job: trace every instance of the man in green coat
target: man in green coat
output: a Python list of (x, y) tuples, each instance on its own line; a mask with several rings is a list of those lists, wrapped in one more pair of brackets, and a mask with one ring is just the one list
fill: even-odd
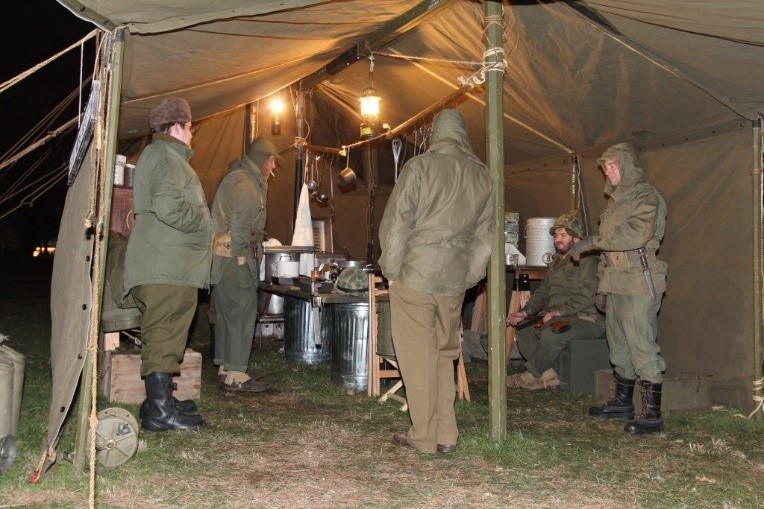
[(180, 362), (184, 356), (188, 331), (196, 310), (198, 288), (208, 288), (212, 238), (211, 219), (199, 178), (188, 162), (193, 154), (190, 144), (193, 135), (190, 106), (183, 98), (171, 97), (164, 100), (150, 112), (149, 119), (153, 135), (152, 141), (143, 151), (136, 166), (134, 181), (134, 202), (135, 224), (128, 241), (125, 259), (124, 293), (131, 292), (142, 315), (141, 322), (141, 375), (144, 379), (148, 402), (141, 414), (142, 427), (149, 431), (182, 430), (197, 429), (206, 425), (202, 416), (192, 413), (195, 409), (193, 402), (178, 402), (172, 395), (173, 388), (172, 375), (180, 372)]
[(568, 343), (574, 339), (593, 339), (603, 337), (605, 332), (603, 315), (599, 314), (595, 307), (595, 295), (597, 287), (597, 272), (598, 262), (596, 257), (585, 257), (576, 263), (565, 255), (583, 237), (583, 226), (574, 210), (559, 217), (550, 229), (550, 233), (554, 238), (556, 253), (546, 275), (525, 306), (508, 317), (506, 325), (515, 326), (532, 316), (541, 317), (542, 327), (529, 326), (517, 331), (518, 349), (525, 359), (526, 372), (508, 376), (506, 382), (508, 388), (521, 388), (529, 390), (552, 389), (559, 387), (560, 378), (553, 368), (557, 358)]
[(258, 259), (255, 254), (260, 252), (266, 223), (266, 207), (268, 180), (281, 158), (272, 142), (264, 138), (254, 142), (245, 155), (229, 165), (229, 172), (220, 183), (212, 205), (212, 212), (214, 240), (211, 284), (215, 285), (213, 293), (216, 314), (215, 325), (215, 364), (220, 366), (219, 376), (227, 391), (261, 392), (268, 389), (270, 385), (255, 380), (248, 371), (257, 314)]
[[(606, 178), (605, 194), (609, 196), (608, 205), (600, 216), (599, 235), (583, 239), (569, 252), (575, 261), (583, 252), (602, 251), (599, 272), (599, 292), (607, 295), (606, 314), (606, 332), (616, 385), (614, 398), (602, 406), (589, 408), (590, 415), (605, 418), (634, 419), (625, 425), (625, 431), (634, 434), (644, 434), (662, 431), (661, 400), (663, 375), (666, 365), (657, 342), (657, 315), (666, 286), (667, 265), (655, 256), (664, 235), (667, 209), (665, 201), (658, 190), (646, 181), (634, 147), (625, 142), (606, 149), (599, 161)], [(642, 412), (634, 418), (633, 394), (637, 377), (642, 399)]]
[(448, 109), (438, 113), (433, 122), (431, 147), (423, 154), (409, 160), (404, 166), (384, 212), (379, 232), (382, 255), (379, 261), (383, 273), (390, 283), (391, 322), (393, 343), (405, 387), (412, 425), (407, 432), (392, 435), (395, 445), (412, 447), (424, 453), (452, 453), (456, 447), (458, 432), (454, 410), (455, 391), (454, 364), (460, 352), (460, 314), (465, 291), (479, 282), (485, 275), (494, 233), (493, 179), (484, 164), (473, 154), (463, 118), (457, 110)]

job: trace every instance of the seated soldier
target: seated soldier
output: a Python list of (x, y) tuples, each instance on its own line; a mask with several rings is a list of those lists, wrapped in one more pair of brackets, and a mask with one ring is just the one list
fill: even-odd
[[(583, 235), (582, 225), (574, 211), (561, 215), (550, 229), (550, 235), (554, 235), (554, 244), (557, 252), (549, 266), (548, 272), (523, 309), (510, 315), (507, 320), (507, 326), (519, 326), (516, 337), (518, 348), (525, 361), (525, 372), (508, 376), (506, 382), (508, 388), (522, 388), (530, 390), (551, 389), (559, 387), (561, 381), (553, 368), (557, 358), (568, 343), (573, 339), (605, 337), (604, 318), (595, 308), (595, 294), (597, 286), (597, 272), (599, 257), (595, 256), (582, 257), (578, 263), (566, 255), (572, 246), (579, 241)], [(525, 327), (530, 321), (534, 321), (533, 326)]]

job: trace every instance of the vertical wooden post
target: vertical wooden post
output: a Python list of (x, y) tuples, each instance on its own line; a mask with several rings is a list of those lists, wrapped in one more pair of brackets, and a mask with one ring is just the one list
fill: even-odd
[[(762, 380), (763, 373), (762, 358), (764, 347), (762, 340), (762, 301), (763, 297), (762, 280), (762, 166), (762, 120), (760, 116), (753, 124), (753, 158), (752, 181), (753, 194), (752, 198), (753, 260), (753, 296), (754, 318), (753, 336), (754, 342), (754, 381)], [(755, 418), (760, 421), (764, 419), (764, 412), (761, 408), (755, 413)], [(758, 396), (762, 396), (760, 387)]]
[[(506, 395), (505, 330), (506, 295), (504, 239), (503, 231), (504, 213), (503, 76), (504, 72), (503, 67), (486, 70), (486, 163), (494, 178), (495, 192), (494, 198), (496, 228), (488, 274), (488, 299), (489, 375), (488, 384), (489, 406), (489, 435), (494, 440), (502, 440), (506, 438), (507, 403)], [(503, 12), (502, 1), (484, 1), (484, 11), (486, 27), (486, 66), (503, 62), (504, 53), (495, 49), (503, 49)]]

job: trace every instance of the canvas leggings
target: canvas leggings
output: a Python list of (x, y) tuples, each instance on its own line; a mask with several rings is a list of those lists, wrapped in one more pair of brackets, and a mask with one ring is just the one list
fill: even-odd
[(562, 333), (555, 333), (549, 326), (539, 329), (528, 327), (517, 332), (516, 339), (519, 351), (526, 360), (525, 364), (526, 368), (534, 377), (538, 378), (547, 370), (553, 368), (558, 357), (567, 344), (575, 339), (598, 339), (604, 337), (605, 329), (601, 323), (571, 317), (563, 320), (572, 327), (567, 331)]
[(157, 372), (173, 374), (180, 373), (180, 363), (184, 356), (189, 328), (193, 320), (197, 305), (198, 289), (192, 286), (167, 284), (150, 284), (134, 287), (131, 291), (138, 307), (142, 314), (141, 321), (141, 376), (145, 376), (153, 372)]
[(459, 331), (461, 310), (464, 294), (449, 296), (432, 295), (415, 290), (396, 282), (390, 286), (391, 327), (396, 356), (405, 387), (412, 425), (407, 433), (407, 441), (418, 450), (427, 453), (435, 453), (438, 445), (456, 445), (458, 436), (454, 407), (455, 393), (455, 362), (458, 358), (461, 345)]
[(257, 286), (255, 278), (247, 264), (239, 266), (235, 258), (223, 258), (221, 267), (222, 275), (221, 280), (216, 284), (212, 293), (216, 314), (215, 325), (215, 355), (214, 364), (221, 366), (226, 370), (246, 372), (249, 366), (257, 315)]
[(662, 383), (666, 364), (660, 353), (660, 349), (657, 340), (657, 314), (661, 305), (662, 293), (658, 294), (655, 301), (651, 301), (648, 295), (625, 295), (609, 293), (607, 297), (606, 330), (607, 340), (610, 352), (610, 360), (619, 376), (629, 379), (640, 379), (654, 383)]

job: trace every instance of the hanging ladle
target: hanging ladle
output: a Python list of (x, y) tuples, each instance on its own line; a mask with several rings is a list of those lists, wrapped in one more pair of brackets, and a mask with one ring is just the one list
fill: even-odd
[[(317, 192), (318, 188), (318, 184), (315, 173), (315, 169), (319, 160), (321, 156), (315, 156), (312, 161), (313, 163), (313, 169), (309, 173), (309, 178), (306, 183), (308, 189), (313, 196)], [(306, 167), (310, 169), (310, 163), (311, 161), (309, 157), (306, 161)]]
[[(328, 196), (324, 193), (319, 193), (316, 197), (316, 201), (321, 204), (325, 204), (329, 202), (333, 196), (333, 181), (330, 174), (329, 183), (330, 181), (330, 196)], [(317, 173), (320, 172), (320, 168), (317, 168)], [(331, 168), (329, 170), (331, 173)]]
[(392, 148), (394, 159), (395, 168), (394, 175), (394, 183), (398, 181), (399, 160), (402, 146), (402, 142), (400, 138), (397, 137), (392, 140)]

